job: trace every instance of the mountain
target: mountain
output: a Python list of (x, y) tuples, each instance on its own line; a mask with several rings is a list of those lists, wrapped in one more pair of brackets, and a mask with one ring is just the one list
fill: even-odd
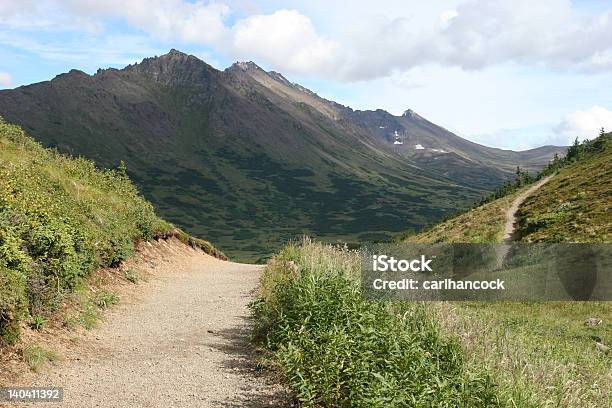
[(83, 155), (103, 167), (115, 168), (122, 159), (127, 165), (128, 173), (163, 217), (192, 233), (210, 238), (231, 256), (246, 260), (273, 251), (284, 241), (301, 233), (312, 234), (330, 240), (383, 240), (406, 228), (420, 228), (475, 200), (511, 176), (516, 165), (531, 169), (542, 167), (558, 149), (550, 147), (524, 152), (511, 152), (485, 147), (466, 141), (409, 111), (399, 118), (383, 111), (356, 111), (321, 97), (273, 71), (267, 72), (251, 62), (237, 63), (221, 72), (193, 56), (172, 50), (167, 54), (119, 69), (104, 69), (91, 76), (76, 69), (48, 81), (0, 92), (0, 113), (7, 121), (18, 124), (43, 144), (74, 155)]

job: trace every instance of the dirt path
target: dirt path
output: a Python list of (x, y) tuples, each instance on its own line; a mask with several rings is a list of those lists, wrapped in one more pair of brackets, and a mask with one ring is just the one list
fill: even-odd
[(289, 399), (284, 390), (256, 369), (253, 352), (249, 344), (249, 313), (247, 305), (257, 284), (262, 267), (221, 261), (193, 250), (167, 245), (167, 250), (175, 254), (164, 258), (165, 265), (145, 286), (136, 297), (122, 302), (106, 315), (103, 323), (84, 337), (65, 360), (39, 375), (32, 374), (21, 380), (21, 384), (64, 387), (65, 397), (61, 408), (76, 407), (152, 407), (246, 407), (283, 406)]
[(513, 237), (515, 230), (517, 219), (516, 214), (520, 206), (527, 198), (551, 179), (552, 175), (544, 178), (540, 180), (528, 189), (516, 197), (509, 209), (506, 212), (505, 216), (506, 220), (504, 228), (503, 241), (505, 243), (510, 243), (513, 241)]

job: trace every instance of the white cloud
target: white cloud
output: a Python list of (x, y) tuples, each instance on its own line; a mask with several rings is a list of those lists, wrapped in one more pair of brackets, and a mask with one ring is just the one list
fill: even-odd
[(540, 0), (536, 2), (528, 0), (477, 0), (462, 4), (457, 9), (457, 14), (440, 34), (448, 49), (440, 56), (451, 63), (468, 68), (478, 68), (496, 63), (510, 61), (531, 64), (541, 63), (555, 68), (602, 69), (612, 69), (612, 60), (601, 57), (612, 50), (612, 45), (608, 39), (612, 37), (612, 12), (608, 11), (598, 15), (587, 17), (576, 11), (569, 0)]
[(256, 61), (262, 61), (290, 72), (306, 74), (331, 73), (340, 64), (337, 57), (339, 45), (335, 42), (319, 37), (310, 19), (294, 10), (281, 10), (269, 15), (254, 15), (236, 23), (232, 30), (232, 53), (237, 56), (247, 56)]
[(444, 27), (448, 27), (448, 25), (452, 19), (456, 17), (459, 13), (455, 10), (444, 10), (440, 16), (440, 19)]
[[(612, 11), (589, 13), (578, 9), (568, 0), (460, 0), (440, 7), (435, 15), (418, 4), (396, 8), (380, 6), (375, 17), (365, 14), (347, 16), (339, 6), (330, 7), (331, 18), (340, 29), (329, 29), (335, 36), (331, 38), (318, 31), (309, 16), (295, 10), (280, 9), (262, 14), (254, 5), (235, 13), (231, 5), (220, 2), (176, 0), (42, 0), (37, 2), (27, 1), (0, 6), (0, 15), (8, 26), (22, 28), (28, 26), (58, 29), (80, 29), (93, 33), (103, 31), (111, 19), (122, 19), (131, 26), (155, 38), (170, 42), (184, 42), (211, 47), (225, 56), (243, 60), (250, 59), (286, 73), (307, 74), (329, 79), (358, 80), (380, 78), (430, 64), (475, 69), (512, 62), (524, 65), (543, 65), (556, 70), (575, 70), (583, 72), (612, 72)], [(356, 3), (350, 7), (372, 10), (364, 4)]]
[(12, 84), (12, 78), (10, 74), (9, 73), (0, 71), (0, 87), (10, 87)]
[(602, 127), (609, 131), (612, 129), (612, 111), (600, 106), (594, 106), (589, 109), (576, 111), (568, 114), (561, 123), (554, 128), (555, 133), (557, 134), (556, 139), (563, 144), (571, 144), (576, 137), (580, 140), (587, 139), (592, 139), (596, 137)]
[(93, 0), (65, 0), (57, 2), (64, 4), (68, 12), (85, 18), (108, 17), (123, 18), (132, 26), (150, 34), (155, 37), (167, 40), (176, 40), (197, 43), (212, 44), (223, 40), (229, 30), (223, 22), (230, 12), (230, 7), (222, 3), (189, 2), (181, 0), (107, 0), (103, 1)]
[(612, 65), (612, 10), (588, 17), (577, 11), (569, 0), (472, 0), (461, 3), (454, 9), (441, 11), (438, 21), (432, 21), (426, 28), (417, 22), (418, 16), (393, 18), (383, 24), (362, 27), (363, 37), (348, 39), (344, 48), (353, 51), (353, 60), (348, 68), (347, 76), (352, 79), (367, 79), (432, 63), (447, 66), (454, 66), (466, 69), (477, 69), (512, 62), (524, 65), (543, 65), (556, 70), (575, 70), (585, 72), (611, 71)]

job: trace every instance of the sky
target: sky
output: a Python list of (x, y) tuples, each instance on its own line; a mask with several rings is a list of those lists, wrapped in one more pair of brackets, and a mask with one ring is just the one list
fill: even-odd
[(51, 79), (58, 74), (75, 68), (93, 74), (98, 68), (121, 67), (150, 56), (166, 54), (172, 47), (194, 55), (221, 70), (238, 61), (253, 61), (265, 69), (277, 71), (323, 96), (356, 109), (383, 109), (398, 115), (408, 108), (463, 137), (488, 146), (521, 150), (548, 144), (567, 145), (575, 139), (594, 138), (601, 127), (612, 130), (612, 1), (526, 0), (352, 1), (285, 1), (263, 0), (204, 1), (200, 0), (0, 0), (0, 90)]

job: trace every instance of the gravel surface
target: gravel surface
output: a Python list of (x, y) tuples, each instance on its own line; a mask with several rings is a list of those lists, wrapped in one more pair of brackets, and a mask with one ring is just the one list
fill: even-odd
[[(222, 261), (175, 243), (162, 243), (165, 248), (157, 249), (162, 266), (156, 267), (152, 277), (138, 289), (138, 294), (122, 301), (105, 315), (103, 322), (83, 338), (62, 362), (49, 368), (41, 374), (30, 374), (20, 380), (23, 385), (57, 386), (64, 387), (64, 402), (59, 407), (161, 407), (252, 407), (287, 406), (291, 398), (283, 387), (278, 386), (266, 373), (256, 369), (254, 352), (249, 343), (250, 327), (248, 305), (263, 267)], [(31, 406), (41, 407), (39, 402)], [(54, 406), (44, 402), (45, 407)]]
[(505, 215), (506, 219), (504, 230), (503, 241), (507, 243), (511, 243), (514, 239), (513, 235), (515, 231), (517, 220), (516, 214), (520, 206), (527, 198), (541, 187), (550, 180), (553, 176), (547, 176), (536, 183), (528, 189), (516, 197), (516, 198), (512, 203), (511, 207), (507, 210)]

